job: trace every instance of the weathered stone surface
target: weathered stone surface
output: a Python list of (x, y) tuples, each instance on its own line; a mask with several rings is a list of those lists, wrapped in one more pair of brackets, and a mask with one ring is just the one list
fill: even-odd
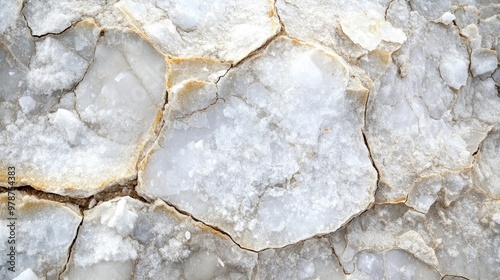
[[(77, 229), (81, 221), (82, 217), (78, 209), (70, 205), (37, 198), (32, 196), (24, 195), (16, 191), (10, 194), (4, 193), (0, 194), (0, 221), (2, 225), (0, 232), (0, 248), (4, 260), (0, 266), (0, 278), (5, 279), (42, 279), (52, 280), (58, 279), (59, 275), (64, 269), (68, 257), (71, 244), (77, 233)], [(10, 259), (7, 254), (14, 255), (14, 265), (6, 263)], [(13, 266), (14, 272), (8, 269)], [(15, 250), (10, 250), (12, 245)]]
[(274, 279), (278, 280), (293, 279), (344, 279), (346, 278), (338, 261), (333, 252), (328, 239), (324, 238), (319, 239), (314, 238), (280, 249), (269, 249), (259, 253), (259, 260), (258, 279)]
[(274, 10), (273, 2), (269, 0), (245, 1), (229, 1), (219, 0), (207, 2), (203, 1), (173, 1), (123, 0), (118, 2), (117, 6), (122, 11), (135, 27), (146, 34), (165, 54), (180, 57), (207, 57), (219, 60), (223, 62), (236, 63), (263, 44), (280, 31), (280, 27), (277, 16)]
[[(162, 197), (200, 219), (226, 231), (242, 246), (258, 250), (268, 247), (283, 246), (320, 233), (326, 233), (337, 229), (351, 217), (364, 209), (372, 202), (376, 178), (362, 135), (363, 112), (367, 91), (359, 83), (354, 74), (341, 58), (326, 50), (285, 38), (280, 38), (268, 46), (262, 54), (249, 60), (223, 77), (217, 85), (200, 82), (188, 82), (174, 94), (166, 109), (168, 118), (158, 144), (148, 158), (140, 178), (140, 192), (152, 197)], [(306, 217), (310, 220), (305, 228), (296, 222)]]
[(257, 254), (241, 249), (226, 236), (220, 234), (208, 227), (185, 216), (181, 215), (161, 201), (157, 201), (151, 205), (147, 205), (139, 201), (129, 198), (119, 198), (98, 205), (92, 209), (84, 212), (84, 219), (77, 238), (67, 268), (61, 279), (93, 279), (97, 276), (101, 279), (252, 279), (253, 271), (257, 263)]
[[(161, 116), (165, 95), (165, 83), (166, 63), (164, 58), (140, 36), (129, 31), (110, 30), (100, 38), (100, 29), (92, 22), (80, 22), (60, 35), (50, 35), (41, 39), (31, 39), (35, 46), (24, 63), (17, 57), (17, 53), (5, 46), (0, 52), (5, 69), (2, 73), (5, 83), (2, 92), (2, 112), (1, 125), (3, 132), (0, 137), (1, 167), (13, 166), (17, 167), (17, 185), (30, 185), (36, 188), (51, 192), (76, 196), (88, 196), (111, 184), (115, 184), (136, 176), (136, 165), (143, 148), (152, 137)], [(6, 174), (0, 174), (3, 184), (7, 184)]]
[(72, 25), (82, 20), (90, 20), (98, 22), (100, 26), (107, 27), (130, 27), (129, 23), (115, 5), (118, 0), (95, 0), (91, 1), (77, 0), (48, 1), (32, 0), (26, 0), (22, 11), (26, 19), (31, 32), (34, 36), (39, 36), (48, 34), (61, 33)]
[(474, 170), (475, 170), (474, 179), (477, 186), (485, 191), (491, 196), (496, 199), (500, 199), (500, 132), (496, 131), (491, 131), (482, 143), (477, 155), (477, 163)]
[(366, 250), (378, 252), (397, 248), (406, 251), (422, 262), (433, 266), (443, 275), (456, 275), (463, 276), (469, 279), (494, 279), (494, 275), (499, 275), (499, 261), (497, 257), (500, 246), (498, 215), (500, 208), (500, 202), (488, 197), (469, 185), (458, 200), (447, 207), (439, 203), (434, 204), (427, 214), (423, 214), (401, 204), (376, 206), (351, 222), (347, 227), (347, 231), (336, 233), (336, 240), (344, 238), (346, 244), (342, 249), (337, 251), (342, 263), (346, 262), (346, 266), (353, 261), (354, 255), (358, 252)]
[(147, 0), (0, 0), (0, 219), (1, 254), (7, 257), (9, 229), (7, 191), (15, 191), (18, 222), (17, 271), (8, 271), (5, 260), (1, 259), (0, 278), (21, 280), (70, 279), (498, 279), (500, 263), (500, 97), (500, 6), (497, 0), (313, 0), (217, 0), (213, 1)]
[[(490, 106), (496, 107), (500, 105), (498, 98), (493, 96), (494, 87), (491, 79), (483, 80), (467, 78), (467, 66), (470, 62), (466, 43), (460, 38), (456, 28), (427, 22), (416, 16), (416, 24), (413, 28), (415, 34), (397, 53), (394, 64), (375, 84), (369, 98), (367, 112), (367, 138), (375, 162), (380, 172), (380, 180), (377, 202), (391, 202), (404, 201), (409, 192), (422, 177), (444, 176), (449, 172), (459, 172), (472, 166), (473, 154), (492, 126), (498, 124), (498, 115), (495, 111), (488, 121), (481, 117), (483, 113), (476, 109), (475, 102), (468, 100), (479, 98), (483, 95), (490, 100)], [(476, 92), (483, 87), (484, 91)]]

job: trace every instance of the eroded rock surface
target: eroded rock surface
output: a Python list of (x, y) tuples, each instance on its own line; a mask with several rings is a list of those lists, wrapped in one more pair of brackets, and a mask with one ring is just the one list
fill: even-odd
[[(132, 178), (136, 175), (136, 165), (146, 143), (152, 139), (161, 115), (165, 97), (166, 60), (138, 34), (127, 30), (111, 30), (104, 32), (91, 22), (82, 21), (59, 35), (49, 35), (40, 39), (31, 38), (32, 49), (25, 49), (21, 52), (15, 38), (7, 31), (0, 53), (3, 67), (1, 72), (3, 83), (1, 98), (2, 117), (0, 124), (2, 131), (0, 138), (1, 167), (13, 166), (17, 167), (17, 185), (30, 185), (36, 188), (51, 192), (76, 196), (89, 196), (109, 185)], [(1, 174), (0, 179), (7, 184), (6, 174)], [(14, 40), (10, 46), (8, 40)]]
[(67, 271), (62, 275), (62, 279), (95, 279), (96, 275), (101, 279), (162, 279), (166, 277), (170, 279), (251, 279), (257, 262), (257, 254), (241, 249), (227, 237), (198, 222), (178, 213), (163, 202), (157, 201), (151, 205), (147, 205), (139, 201), (129, 198), (119, 198), (100, 204), (88, 211), (84, 212), (84, 220), (75, 243), (71, 257), (69, 261)]
[[(0, 0), (0, 233), (1, 255), (9, 258), (10, 206), (16, 212), (16, 271), (9, 271), (6, 259), (0, 259), (1, 279), (31, 280), (52, 279), (461, 279), (497, 279), (500, 274), (500, 161), (500, 36), (500, 4), (493, 0), (379, 0), (361, 1), (263, 0), (253, 1), (105, 0), (83, 1)], [(8, 205), (8, 191), (16, 195), (15, 205)]]
[(242, 59), (252, 51), (258, 48), (279, 31), (280, 27), (277, 16), (274, 10), (273, 2), (269, 0), (245, 1), (228, 1), (220, 0), (207, 2), (203, 1), (160, 1), (138, 0), (122, 0), (117, 5), (134, 26), (146, 34), (165, 53), (172, 56), (185, 57), (199, 56), (217, 59), (223, 62), (237, 62)]
[(423, 214), (401, 204), (376, 206), (351, 222), (346, 228), (346, 232), (338, 232), (333, 235), (341, 235), (335, 239), (345, 239), (346, 246), (338, 250), (341, 261), (347, 263), (355, 261), (354, 255), (364, 250), (377, 251), (384, 251), (398, 248), (408, 252), (420, 261), (434, 267), (443, 275), (458, 275), (471, 279), (492, 279), (499, 274), (499, 267), (498, 251), (500, 247), (500, 225), (498, 221), (500, 202), (488, 197), (469, 185), (460, 198), (447, 208), (440, 203), (435, 203), (428, 213)]
[[(278, 247), (337, 229), (351, 217), (364, 209), (372, 202), (377, 175), (372, 165), (362, 136), (363, 112), (367, 92), (345, 62), (335, 54), (323, 49), (285, 38), (280, 38), (268, 46), (262, 54), (246, 62), (223, 77), (218, 84), (187, 82), (173, 97), (167, 107), (168, 119), (158, 144), (149, 157), (140, 178), (140, 192), (152, 197), (160, 197), (187, 211), (196, 217), (227, 232), (242, 246), (256, 250), (268, 247)], [(307, 228), (295, 222), (307, 217)]]
[[(81, 214), (77, 207), (70, 205), (42, 199), (27, 195), (23, 195), (16, 191), (9, 194), (3, 192), (0, 196), (0, 220), (2, 224), (0, 249), (6, 255), (14, 251), (14, 265), (7, 263), (10, 257), (4, 257), (4, 261), (0, 266), (0, 274), (2, 279), (46, 279), (57, 279), (64, 269), (72, 242), (76, 236), (78, 227), (82, 219)], [(14, 267), (14, 272), (8, 269)], [(16, 250), (11, 250), (12, 245)], [(8, 205), (14, 207), (9, 209)]]

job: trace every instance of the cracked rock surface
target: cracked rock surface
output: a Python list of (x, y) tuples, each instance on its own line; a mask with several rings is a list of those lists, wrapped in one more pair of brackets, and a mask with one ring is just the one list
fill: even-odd
[[(59, 279), (59, 275), (64, 269), (71, 244), (76, 235), (78, 227), (82, 219), (82, 216), (78, 208), (72, 205), (43, 199), (39, 199), (33, 196), (20, 194), (16, 192), (17, 224), (19, 226), (16, 230), (17, 244), (4, 242), (0, 243), (0, 248), (6, 255), (10, 253), (9, 246), (16, 246), (17, 258), (21, 260), (16, 267), (16, 273), (14, 274), (3, 264), (1, 268), (0, 273), (2, 279), (12, 279), (17, 275), (21, 273), (25, 275), (43, 275), (44, 279)], [(0, 218), (3, 222), (5, 229), (10, 223), (8, 209), (8, 195), (4, 193), (0, 195)], [(4, 229), (0, 232), (2, 240), (7, 240), (10, 235), (11, 227), (8, 232)], [(21, 279), (34, 279), (32, 278), (18, 278)]]
[(255, 1), (105, 0), (82, 1), (0, 0), (0, 253), (0, 278), (23, 280), (62, 279), (189, 279), (497, 279), (500, 274), (500, 2), (493, 0), (373, 0), (365, 1), (259, 0)]
[[(363, 112), (367, 91), (337, 55), (307, 44), (280, 37), (267, 46), (263, 52), (228, 72), (217, 84), (188, 81), (172, 92), (174, 96), (166, 107), (167, 120), (156, 147), (151, 152), (139, 177), (139, 192), (151, 197), (161, 197), (203, 221), (216, 226), (228, 233), (243, 247), (258, 250), (268, 247), (280, 247), (318, 234), (336, 230), (351, 217), (363, 210), (372, 202), (377, 178), (362, 137)], [(307, 226), (294, 222), (306, 217), (308, 221)]]
[(96, 274), (101, 279), (239, 279), (251, 279), (257, 262), (257, 254), (240, 248), (226, 236), (219, 233), (187, 216), (179, 214), (176, 210), (159, 200), (149, 205), (126, 196), (102, 203), (90, 210), (84, 212), (84, 219), (70, 257), (66, 271), (62, 274), (62, 279), (95, 279)]

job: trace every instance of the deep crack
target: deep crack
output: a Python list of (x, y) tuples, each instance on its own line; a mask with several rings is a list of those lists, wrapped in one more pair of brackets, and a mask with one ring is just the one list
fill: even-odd
[(84, 215), (83, 210), (81, 214), (81, 219), (80, 223), (77, 228), (75, 235), (72, 241), (68, 250), (66, 262), (65, 263), (62, 270), (60, 272), (58, 276), (58, 279), (60, 280), (63, 273), (64, 274), (68, 269), (68, 267), (70, 259), (72, 255), (72, 252), (74, 248), (75, 244), (79, 234), (80, 229), (83, 224), (84, 219)]

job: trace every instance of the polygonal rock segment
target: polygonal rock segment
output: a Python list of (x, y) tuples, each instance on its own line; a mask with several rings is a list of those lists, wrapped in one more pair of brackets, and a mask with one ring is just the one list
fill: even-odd
[(122, 197), (103, 203), (84, 213), (84, 220), (70, 258), (67, 271), (62, 275), (62, 279), (95, 279), (96, 274), (101, 279), (252, 279), (254, 268), (257, 262), (257, 254), (241, 249), (228, 238), (189, 218), (178, 214), (174, 209), (159, 201), (150, 206), (128, 197)]
[(469, 3), (466, 5), (461, 5), (455, 8), (454, 15), (456, 16), (456, 20), (454, 21), (460, 29), (462, 34), (470, 41), (470, 46), (472, 50), (481, 50), (482, 56), (484, 50), (488, 49), (491, 50), (498, 50), (498, 29), (500, 26), (500, 21), (498, 7), (498, 3), (491, 1), (484, 2), (482, 1), (477, 1), (482, 3)]
[[(453, 107), (460, 98), (466, 98), (468, 87), (463, 87), (459, 94), (455, 93), (456, 88), (460, 88), (465, 83), (461, 67), (469, 64), (467, 47), (454, 27), (430, 23), (422, 23), (415, 20), (415, 35), (408, 40), (398, 52), (395, 60), (396, 64), (391, 66), (375, 85), (370, 94), (366, 115), (367, 139), (376, 165), (380, 173), (381, 181), (377, 197), (379, 202), (391, 202), (404, 201), (416, 180), (422, 177), (433, 176), (442, 172), (456, 172), (471, 167), (474, 153), (488, 126), (474, 120), (457, 119)], [(453, 57), (453, 61), (462, 61), (456, 65), (458, 74), (452, 79), (446, 73), (449, 69), (449, 57)]]
[[(50, 126), (50, 116), (49, 111), (57, 111), (58, 102), (62, 94), (62, 90), (71, 88), (82, 78), (91, 60), (99, 31), (93, 23), (83, 22), (61, 35), (49, 36), (36, 42), (37, 48), (31, 36), (29, 41), (34, 48), (29, 52), (19, 52), (18, 45), (24, 40), (18, 40), (24, 38), (12, 30), (4, 37), (12, 44), (6, 44), (5, 48), (0, 48), (0, 59), (3, 65), (0, 77), (3, 81), (0, 96), (2, 110), (1, 112), (0, 125), (4, 131), (1, 136), (0, 148), (3, 152), (0, 165), (5, 168), (12, 165), (18, 168), (17, 180), (26, 184), (29, 179), (33, 179), (32, 174), (51, 165), (50, 160), (44, 164), (41, 163), (47, 160), (47, 154), (43, 147), (48, 148), (55, 139), (54, 132)], [(6, 182), (5, 175), (0, 175), (1, 181)], [(43, 176), (43, 172), (39, 172), (38, 180)], [(36, 132), (48, 128), (42, 133)], [(31, 44), (22, 44), (29, 47)], [(61, 143), (55, 143), (54, 147)], [(50, 75), (44, 72), (48, 71)]]
[[(296, 38), (312, 40), (324, 40), (325, 43), (336, 44), (335, 40), (331, 39), (339, 35), (337, 31), (341, 31), (340, 26), (340, 20), (347, 20), (354, 15), (359, 15), (363, 13), (376, 13), (382, 16), (386, 8), (385, 1), (349, 1), (345, 0), (339, 1), (327, 1), (323, 0), (319, 1), (307, 0), (303, 1), (291, 0), (293, 1), (278, 0), (276, 4), (279, 15), (285, 26), (287, 33)], [(331, 31), (333, 27), (335, 32)], [(323, 28), (327, 26), (330, 28)]]
[(76, 98), (75, 108), (82, 120), (95, 128), (96, 133), (110, 140), (127, 145), (141, 144), (153, 124), (159, 121), (160, 115), (163, 108), (166, 88), (165, 73), (166, 73), (165, 58), (161, 55), (139, 35), (134, 33), (112, 30), (107, 32), (96, 48), (94, 62), (86, 76), (75, 90)]
[(460, 58), (454, 55), (448, 55), (443, 56), (439, 64), (439, 71), (440, 75), (446, 83), (447, 85), (456, 90), (459, 90), (462, 86), (466, 85), (468, 76), (469, 66), (466, 60)]
[(174, 56), (188, 57), (197, 56), (213, 58), (225, 62), (234, 63), (246, 57), (249, 53), (263, 45), (267, 40), (279, 32), (280, 26), (277, 16), (274, 11), (273, 2), (269, 0), (247, 1), (232, 1), (220, 0), (207, 2), (203, 1), (175, 1), (123, 0), (116, 4), (129, 19), (133, 25), (146, 34), (164, 53)]
[(490, 78), (483, 80), (476, 78), (464, 88), (464, 92), (458, 96), (458, 99), (453, 109), (454, 115), (465, 122), (469, 123), (472, 128), (469, 134), (466, 138), (471, 150), (477, 151), (479, 143), (485, 138), (492, 128), (499, 127), (500, 123), (500, 99), (498, 95), (498, 90), (494, 79)]
[[(411, 209), (403, 220), (397, 220), (409, 209), (401, 204), (395, 204), (395, 206), (375, 206), (376, 212), (369, 214), (362, 215), (363, 218), (355, 218), (347, 227), (347, 232), (341, 233), (336, 233), (332, 235), (333, 240), (343, 238), (346, 244), (336, 250), (339, 255), (340, 263), (346, 263), (346, 267), (349, 267), (349, 263), (355, 262), (354, 257), (356, 253), (365, 250), (381, 252), (393, 249), (402, 249), (410, 253), (420, 261), (432, 266), (439, 265), (434, 247), (430, 244), (433, 240), (426, 233), (424, 224), (420, 225), (419, 222), (423, 222), (425, 215)], [(388, 221), (394, 222), (398, 221), (399, 223), (384, 224)]]
[(344, 267), (341, 267), (328, 238), (320, 238), (318, 239), (311, 239), (279, 249), (270, 249), (259, 253), (258, 279), (325, 279), (346, 279), (359, 280), (382, 279), (422, 279), (437, 280), (441, 279), (440, 275), (436, 269), (420, 261), (407, 252), (399, 249), (383, 251), (379, 252), (375, 251), (362, 251), (356, 254), (351, 263), (344, 263)]
[(259, 253), (258, 279), (273, 279), (277, 280), (300, 279), (339, 279), (346, 279), (341, 267), (330, 246), (328, 239), (324, 238), (317, 239), (313, 238), (300, 243), (291, 245), (280, 249), (269, 249)]
[(496, 199), (500, 199), (500, 133), (497, 131), (491, 131), (482, 143), (477, 158), (477, 163), (474, 169), (475, 173), (474, 174), (475, 184)]
[(129, 27), (129, 24), (120, 11), (112, 5), (118, 0), (97, 0), (93, 1), (79, 0), (46, 1), (38, 0), (26, 0), (22, 11), (33, 35), (39, 36), (51, 33), (54, 34), (62, 32), (76, 22), (86, 19), (91, 19), (98, 22), (101, 27)]
[[(76, 236), (78, 227), (82, 218), (77, 208), (60, 203), (23, 195), (17, 192), (11, 192), (11, 194), (4, 193), (0, 194), (0, 220), (3, 225), (0, 230), (1, 239), (0, 248), (6, 255), (10, 253), (11, 246), (15, 246), (15, 273), (7, 269), (11, 266), (4, 261), (0, 267), (0, 279), (12, 279), (18, 276), (22, 280), (21, 274), (26, 277), (31, 275), (36, 277), (27, 279), (39, 279), (56, 280), (64, 268), (72, 242)], [(8, 206), (13, 206), (14, 211), (10, 212)], [(15, 239), (15, 243), (7, 242)], [(15, 204), (8, 205), (8, 201)], [(11, 257), (5, 256), (6, 260)], [(18, 218), (13, 220), (8, 218)], [(13, 239), (8, 239), (14, 235)]]
[(68, 0), (70, 1), (47, 2), (49, 3), (37, 0), (27, 0), (23, 12), (31, 29), (34, 35), (43, 35), (49, 33), (55, 33), (63, 31), (82, 16), (82, 13), (74, 10), (77, 3), (82, 1)]
[(471, 184), (470, 170), (457, 173), (448, 173), (444, 172), (438, 175), (434, 175), (417, 179), (413, 186), (413, 187), (408, 196), (405, 204), (422, 213), (427, 213), (430, 207), (438, 200), (445, 206), (448, 206), (459, 197), (463, 189), (464, 189)]
[(362, 251), (356, 254), (354, 261), (356, 270), (348, 276), (348, 279), (359, 280), (382, 279), (422, 279), (437, 280), (441, 279), (440, 274), (432, 267), (418, 260), (406, 251), (400, 250), (391, 250), (387, 251), (381, 252)]
[[(1, 49), (5, 48), (16, 59), (15, 63), (27, 67), (34, 52), (35, 48), (33, 40), (24, 18), (21, 13), (22, 1), (11, 1), (7, 0), (8, 3), (3, 3), (1, 4), (4, 10), (9, 11), (2, 15), (2, 27), (0, 27), (0, 41)], [(2, 67), (2, 75), (13, 71), (4, 71), (9, 68)], [(5, 78), (2, 77), (2, 85), (5, 84)], [(15, 76), (10, 78), (15, 80)], [(18, 84), (14, 82), (14, 84)]]
[(376, 173), (371, 163), (361, 132), (364, 107), (367, 92), (351, 76), (350, 70), (337, 55), (281, 36), (269, 45), (263, 53), (229, 72), (217, 85), (189, 82), (185, 84), (185, 89), (167, 105), (168, 117), (158, 145), (151, 153), (140, 176), (140, 192), (149, 196), (164, 198), (194, 216), (227, 232), (241, 245), (255, 250), (286, 245), (318, 234), (336, 230), (351, 217), (364, 209), (372, 202), (376, 179)]
[(454, 275), (461, 276), (471, 279), (496, 279), (500, 272), (500, 261), (497, 254), (500, 249), (500, 202), (490, 198), (468, 186), (466, 191), (453, 203), (448, 208), (436, 202), (426, 215), (413, 210), (401, 204), (376, 206), (353, 220), (347, 227), (346, 233), (335, 233), (333, 240), (345, 240), (346, 244), (342, 250), (336, 250), (342, 264), (347, 268), (357, 252), (368, 250), (378, 252), (398, 248), (410, 253), (419, 260), (434, 267), (443, 275)]
[(49, 111), (54, 111), (56, 105), (64, 92), (74, 87), (83, 77), (91, 62), (98, 37), (100, 31), (93, 22), (81, 22), (59, 35), (50, 35), (42, 39), (35, 39), (25, 34), (27, 30), (17, 27), (8, 30), (1, 39), (0, 56), (2, 67), (0, 78), (2, 82), (0, 97), (5, 110), (1, 121), (2, 126), (15, 122), (16, 115), (15, 111), (20, 109), (25, 115), (36, 116), (45, 114)]
[(492, 74), (498, 66), (497, 51), (493, 50), (479, 48), (472, 51), (471, 58), (471, 70), (474, 76), (479, 76), (483, 75), (488, 76)]
[(27, 93), (31, 95), (50, 95), (57, 91), (70, 90), (77, 82), (81, 80), (88, 68), (94, 56), (95, 46), (100, 30), (93, 22), (81, 22), (60, 35), (49, 36), (45, 39), (35, 43), (35, 54), (32, 58), (29, 66), (30, 70), (27, 76)]
[(376, 12), (370, 9), (369, 11), (362, 14), (354, 14), (347, 18), (343, 18), (339, 21), (343, 32), (355, 43), (359, 45), (364, 49), (371, 51), (375, 50), (382, 42), (398, 44), (400, 45), (406, 41), (406, 34), (401, 30), (393, 27), (390, 23), (386, 21)]
[(389, 1), (360, 1), (344, 0), (338, 1), (320, 0), (278, 0), (276, 3), (278, 12), (287, 32), (291, 37), (306, 41), (318, 42), (332, 49), (350, 62), (355, 63), (368, 73), (372, 79), (378, 78), (391, 63), (390, 56), (406, 39), (405, 32), (395, 27), (385, 19), (385, 13), (388, 8)]
[[(14, 77), (19, 69), (19, 84), (11, 85), (1, 106), (7, 109), (2, 112), (1, 124), (5, 131), (0, 135), (1, 166), (5, 171), (8, 165), (16, 167), (17, 185), (29, 185), (46, 191), (77, 196), (89, 196), (107, 186), (135, 176), (137, 162), (143, 147), (151, 138), (161, 115), (166, 86), (165, 75), (166, 71), (165, 58), (135, 33), (115, 31), (109, 31), (96, 43), (100, 31), (93, 24), (81, 23), (59, 35), (45, 37), (37, 42), (36, 54), (31, 58), (30, 69), (18, 64), (10, 70)], [(15, 60), (5, 50), (7, 64)], [(3, 173), (0, 177), (2, 185), (7, 185), (7, 178)], [(67, 92), (74, 87), (75, 92)], [(48, 46), (42, 47), (48, 41)], [(20, 91), (21, 99), (17, 97)]]

